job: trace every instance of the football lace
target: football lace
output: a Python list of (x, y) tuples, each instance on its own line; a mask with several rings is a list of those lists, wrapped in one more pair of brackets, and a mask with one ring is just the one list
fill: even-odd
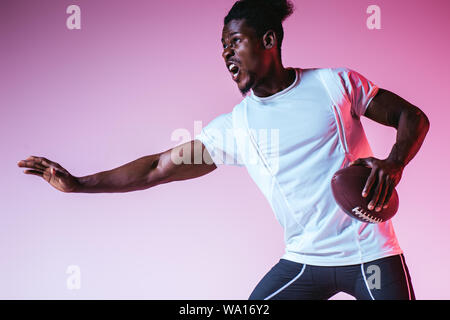
[(365, 221), (372, 223), (378, 223), (383, 221), (384, 220), (378, 217), (375, 217), (360, 207), (355, 207), (357, 208), (353, 208), (352, 211), (355, 215), (359, 217)]

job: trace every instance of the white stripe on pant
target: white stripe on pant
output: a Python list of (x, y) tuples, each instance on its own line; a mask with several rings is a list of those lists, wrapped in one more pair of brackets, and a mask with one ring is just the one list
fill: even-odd
[(304, 264), (301, 270), (297, 276), (295, 277), (290, 281), (282, 287), (270, 295), (265, 298), (264, 299), (264, 300), (268, 300), (270, 299), (285, 289), (294, 282), (300, 278), (304, 271), (306, 267), (306, 264)]

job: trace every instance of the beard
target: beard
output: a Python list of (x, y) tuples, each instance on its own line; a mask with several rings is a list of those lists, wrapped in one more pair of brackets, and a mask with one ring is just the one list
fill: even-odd
[(240, 91), (243, 96), (245, 97), (252, 87), (254, 86), (255, 82), (255, 76), (254, 74), (249, 72), (248, 75), (248, 80), (243, 88), (239, 88)]

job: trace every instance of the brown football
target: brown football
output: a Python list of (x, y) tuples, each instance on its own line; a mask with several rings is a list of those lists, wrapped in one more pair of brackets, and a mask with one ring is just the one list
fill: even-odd
[(362, 191), (370, 174), (371, 169), (367, 167), (359, 165), (354, 165), (338, 170), (333, 176), (331, 182), (332, 193), (337, 203), (342, 210), (349, 215), (363, 222), (370, 223), (379, 223), (384, 222), (392, 218), (398, 210), (399, 202), (397, 191), (394, 189), (386, 209), (382, 209), (378, 213), (374, 209), (370, 211), (367, 207), (372, 195), (370, 193), (366, 198), (362, 197)]

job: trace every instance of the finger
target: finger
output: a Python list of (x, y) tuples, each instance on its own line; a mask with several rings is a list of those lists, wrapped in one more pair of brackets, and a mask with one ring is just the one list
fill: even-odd
[(35, 162), (32, 160), (26, 160), (24, 161), (20, 161), (18, 164), (19, 167), (24, 167), (41, 170), (46, 170), (46, 167), (40, 164)]
[(385, 199), (384, 198), (383, 209), (389, 208), (388, 207), (389, 201), (392, 195), (393, 191), (395, 187), (395, 184), (391, 182), (389, 186), (388, 185), (388, 190)]
[(43, 157), (31, 156), (29, 158), (37, 163), (47, 167), (52, 165), (56, 165), (53, 162)]
[(27, 174), (35, 175), (39, 176), (43, 178), (43, 176), (44, 172), (37, 170), (24, 170), (24, 173)]
[(372, 188), (376, 180), (377, 169), (372, 169), (370, 174), (363, 189), (362, 194), (363, 197), (367, 197), (370, 192), (371, 194)]
[(19, 167), (25, 167), (35, 169), (44, 170), (42, 171), (46, 170), (47, 167), (39, 163), (38, 163), (33, 160), (22, 160), (17, 163)]
[(56, 175), (60, 174), (64, 174), (65, 169), (62, 166), (55, 162), (51, 161), (46, 158), (42, 157), (40, 157), (41, 163), (43, 165), (46, 167), (54, 168), (55, 169), (55, 173)]
[(380, 181), (383, 181), (383, 185), (379, 197), (375, 203), (374, 202), (375, 211), (377, 212), (381, 211), (382, 207), (383, 204), (386, 197), (389, 186), (390, 180), (388, 175), (387, 174), (384, 178), (380, 178)]
[(375, 203), (376, 204), (379, 198), (382, 191), (383, 183), (378, 182), (373, 188), (373, 195), (368, 205), (368, 209), (372, 211), (375, 207)]

